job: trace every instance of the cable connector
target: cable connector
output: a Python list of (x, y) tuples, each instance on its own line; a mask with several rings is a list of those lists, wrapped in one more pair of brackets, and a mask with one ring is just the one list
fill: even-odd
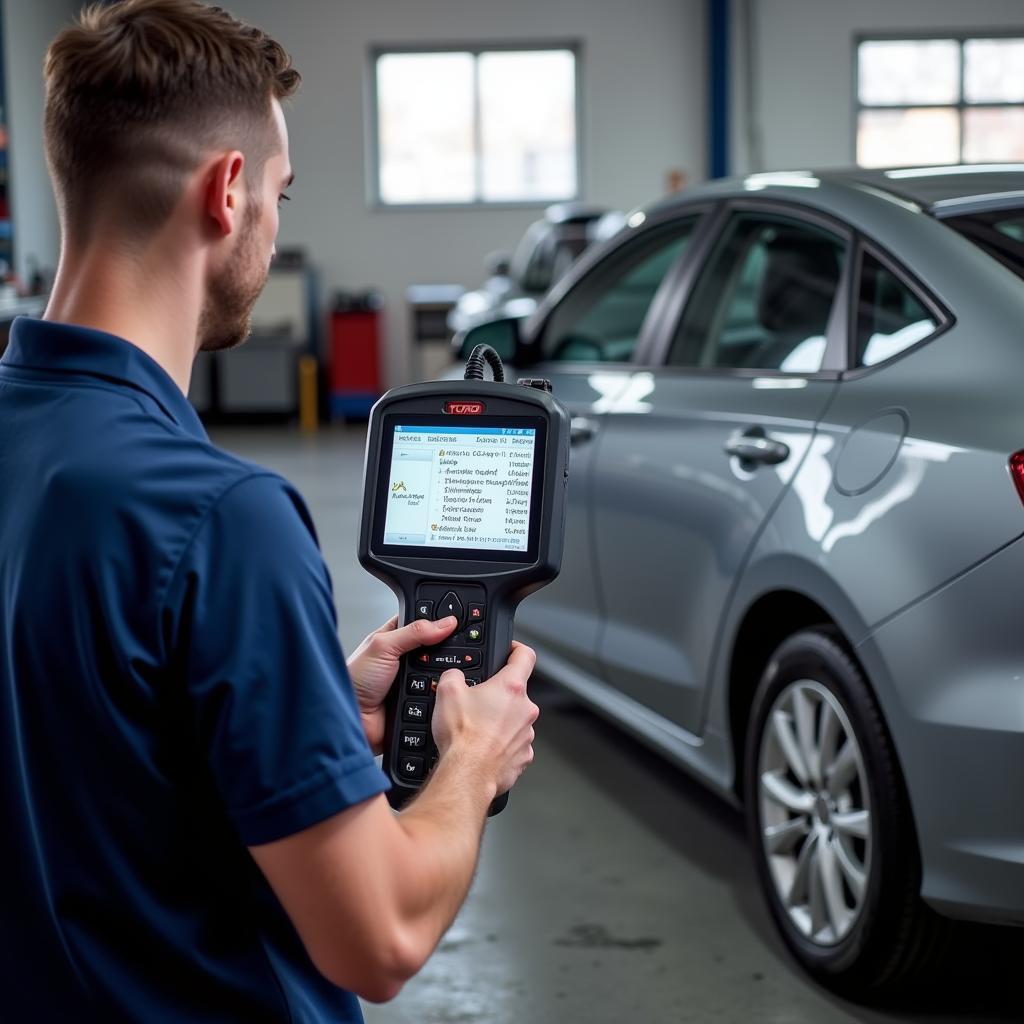
[(553, 393), (553, 386), (550, 380), (543, 378), (518, 378), (516, 383), (520, 386), (528, 387), (540, 390), (549, 393)]

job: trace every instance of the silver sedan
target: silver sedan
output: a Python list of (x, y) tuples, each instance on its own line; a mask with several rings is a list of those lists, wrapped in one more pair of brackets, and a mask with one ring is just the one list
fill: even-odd
[(954, 918), (1024, 923), (1024, 641), (1019, 600), (1024, 583), (1024, 166), (764, 174), (707, 185), (633, 214), (618, 236), (584, 256), (526, 322), (502, 321), (471, 330), (465, 346), (488, 341), (533, 377), (546, 376), (573, 414), (570, 517), (564, 570), (556, 583), (524, 602), (517, 619), (523, 637), (538, 648), (542, 671), (746, 809), (752, 846), (773, 918), (794, 955), (825, 983), (848, 992), (877, 993), (926, 968)]

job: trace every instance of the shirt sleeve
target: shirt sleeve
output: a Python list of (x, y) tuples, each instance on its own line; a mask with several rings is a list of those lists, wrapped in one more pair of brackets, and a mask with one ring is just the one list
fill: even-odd
[(235, 484), (207, 514), (179, 564), (164, 604), (171, 638), (172, 659), (186, 686), (188, 713), (200, 751), (205, 755), (229, 815), (246, 845), (264, 843), (297, 832), (387, 790), (388, 784), (369, 747), (340, 645), (330, 582), (305, 504), (283, 479), (267, 473)]

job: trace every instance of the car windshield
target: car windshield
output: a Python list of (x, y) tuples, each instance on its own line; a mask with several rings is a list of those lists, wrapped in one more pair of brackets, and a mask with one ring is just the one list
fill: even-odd
[(1024, 279), (1024, 207), (980, 212), (945, 219), (945, 223), (969, 239), (1020, 277)]

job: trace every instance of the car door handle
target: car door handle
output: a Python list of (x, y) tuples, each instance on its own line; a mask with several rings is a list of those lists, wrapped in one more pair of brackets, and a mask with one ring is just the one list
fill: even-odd
[(575, 445), (590, 439), (595, 435), (597, 427), (595, 422), (583, 416), (575, 416), (571, 418), (570, 427), (570, 444)]
[(731, 456), (735, 456), (742, 462), (775, 465), (784, 461), (790, 456), (790, 449), (785, 443), (763, 436), (746, 434), (729, 440), (725, 446), (725, 451)]

